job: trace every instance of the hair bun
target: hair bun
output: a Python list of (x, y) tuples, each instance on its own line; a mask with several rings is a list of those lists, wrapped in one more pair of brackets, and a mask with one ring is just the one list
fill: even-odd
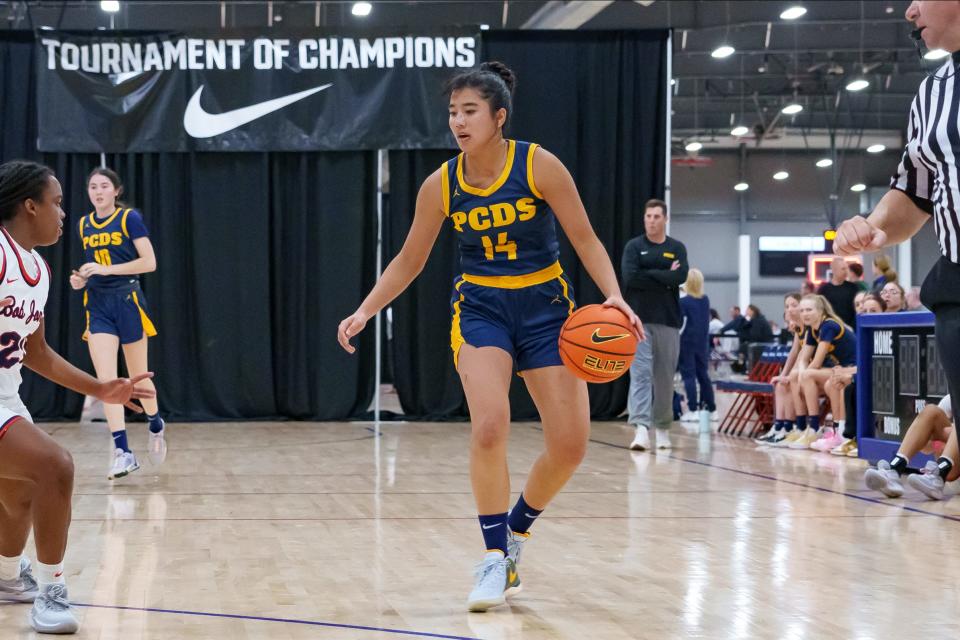
[(511, 94), (515, 91), (516, 78), (511, 69), (501, 62), (497, 61), (487, 61), (480, 64), (480, 70), (492, 73), (500, 77), (507, 87)]

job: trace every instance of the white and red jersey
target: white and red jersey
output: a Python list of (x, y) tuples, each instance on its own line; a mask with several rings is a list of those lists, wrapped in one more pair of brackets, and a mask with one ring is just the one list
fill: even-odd
[(0, 404), (17, 397), (22, 380), (21, 375), (22, 362), (25, 356), (26, 340), (39, 327), (48, 296), (51, 276), (49, 268), (44, 260), (35, 250), (27, 251), (18, 245), (4, 228), (0, 226), (0, 296), (0, 300), (12, 299), (12, 304), (0, 308)]

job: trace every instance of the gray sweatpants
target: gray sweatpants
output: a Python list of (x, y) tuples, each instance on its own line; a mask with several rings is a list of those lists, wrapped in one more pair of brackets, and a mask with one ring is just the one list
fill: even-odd
[(630, 369), (630, 387), (628, 401), (628, 420), (631, 425), (655, 426), (660, 429), (668, 429), (673, 421), (673, 382), (678, 363), (679, 347), (679, 329), (665, 325), (651, 324), (644, 324), (647, 340), (639, 344)]

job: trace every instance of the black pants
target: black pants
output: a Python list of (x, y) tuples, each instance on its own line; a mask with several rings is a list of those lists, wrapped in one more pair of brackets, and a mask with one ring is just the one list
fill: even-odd
[[(956, 403), (960, 396), (960, 265), (941, 257), (928, 274), (921, 289), (921, 302), (935, 314), (935, 332), (939, 359), (946, 375), (951, 396)], [(954, 422), (960, 426), (960, 412), (954, 411)]]
[[(953, 402), (960, 400), (960, 304), (955, 305), (940, 305), (935, 310), (935, 327), (937, 348), (940, 362), (946, 374)], [(954, 411), (954, 422), (960, 426), (960, 412)]]

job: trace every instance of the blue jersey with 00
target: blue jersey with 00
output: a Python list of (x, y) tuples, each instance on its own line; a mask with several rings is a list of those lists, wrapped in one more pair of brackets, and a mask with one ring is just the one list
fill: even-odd
[[(103, 265), (123, 264), (138, 258), (139, 254), (134, 244), (134, 240), (149, 235), (140, 214), (136, 209), (117, 208), (110, 216), (104, 219), (98, 219), (95, 211), (81, 218), (78, 228), (84, 254), (84, 262), (93, 262)], [(89, 278), (87, 284), (88, 288), (105, 290), (129, 288), (131, 284), (138, 281), (138, 276), (112, 276), (94, 275)]]
[(553, 212), (535, 185), (533, 177), (533, 156), (538, 145), (520, 141), (508, 140), (507, 159), (501, 175), (489, 188), (481, 189), (468, 185), (464, 177), (466, 160), (463, 153), (445, 163), (441, 172), (444, 209), (458, 234), (462, 272), (480, 276), (515, 276), (533, 273), (552, 266), (559, 258), (559, 249)]

